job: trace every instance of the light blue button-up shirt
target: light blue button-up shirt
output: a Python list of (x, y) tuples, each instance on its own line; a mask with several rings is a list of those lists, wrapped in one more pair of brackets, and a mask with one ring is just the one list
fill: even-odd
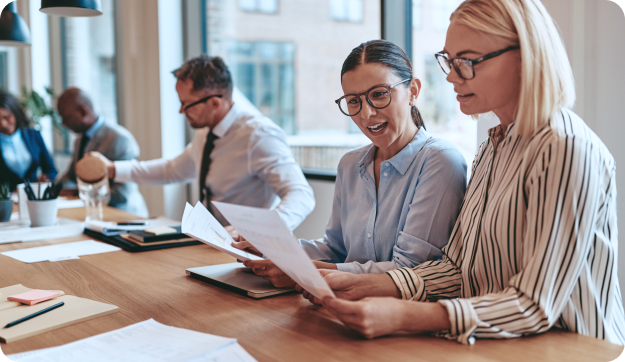
[(91, 140), (94, 136), (97, 131), (101, 128), (105, 121), (103, 116), (99, 116), (95, 123), (86, 131), (84, 132), (87, 137)]
[(8, 168), (16, 174), (20, 178), (24, 178), (25, 173), (28, 171), (32, 162), (32, 156), (22, 136), (21, 129), (18, 128), (12, 135), (7, 135), (0, 132), (0, 148), (2, 151), (2, 156)]
[(466, 187), (467, 166), (463, 156), (453, 144), (430, 136), (422, 127), (410, 143), (393, 157), (381, 163), (379, 187), (377, 193), (373, 171), (375, 146), (371, 145), (349, 152), (342, 158), (338, 167), (332, 213), (323, 238), (309, 241), (300, 239), (301, 244), (313, 260), (321, 260), (336, 263), (339, 270), (357, 273), (379, 273), (403, 267), (413, 267), (425, 261), (438, 259), (442, 256), (441, 248), (447, 244), (459, 211)]

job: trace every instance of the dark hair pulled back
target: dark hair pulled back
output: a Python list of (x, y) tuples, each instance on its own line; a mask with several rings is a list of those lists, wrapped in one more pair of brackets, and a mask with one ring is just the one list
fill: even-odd
[(0, 108), (4, 108), (11, 112), (14, 116), (16, 120), (16, 128), (25, 128), (29, 126), (29, 121), (24, 112), (19, 102), (15, 97), (8, 93), (4, 91), (0, 90)]
[[(385, 40), (372, 40), (361, 44), (352, 50), (345, 60), (342, 67), (341, 74), (341, 81), (344, 73), (354, 70), (359, 66), (363, 64), (377, 63), (385, 66), (392, 70), (400, 79), (412, 78), (412, 68), (410, 60), (404, 51), (399, 47), (393, 43)], [(411, 106), (411, 115), (414, 123), (419, 127), (425, 126), (420, 113), (416, 106)]]

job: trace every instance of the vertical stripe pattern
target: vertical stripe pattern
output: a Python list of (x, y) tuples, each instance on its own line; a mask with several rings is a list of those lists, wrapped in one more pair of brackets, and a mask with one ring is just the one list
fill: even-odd
[(616, 192), (614, 159), (601, 141), (578, 116), (568, 110), (563, 110), (552, 123), (527, 140), (521, 138), (512, 124), (504, 131), (500, 125), (488, 131), (490, 138), (482, 144), (474, 161), (472, 176), (449, 243), (443, 250), (444, 259), (424, 263), (414, 268), (404, 268), (389, 272), (404, 298), (420, 301), (438, 301), (447, 309), (452, 328), (440, 334), (466, 344), (473, 344), (475, 338), (508, 338), (544, 332), (552, 326), (625, 345), (625, 320), (616, 269), (617, 241)]

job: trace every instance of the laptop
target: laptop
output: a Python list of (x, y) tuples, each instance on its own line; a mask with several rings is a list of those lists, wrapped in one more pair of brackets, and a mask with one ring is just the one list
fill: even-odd
[(210, 284), (215, 285), (230, 291), (256, 299), (288, 293), (294, 291), (294, 289), (288, 289), (276, 288), (268, 281), (254, 274), (251, 268), (246, 268), (240, 263), (225, 264), (191, 268), (185, 270), (188, 276), (197, 280)]

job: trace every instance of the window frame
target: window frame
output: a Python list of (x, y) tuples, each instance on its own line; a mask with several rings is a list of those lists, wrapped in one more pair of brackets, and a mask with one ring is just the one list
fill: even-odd
[[(379, 0), (381, 4), (381, 38), (398, 44), (406, 53), (411, 60), (412, 54), (412, 0)], [(199, 33), (206, 34), (205, 29), (207, 29), (206, 23), (207, 19), (204, 15), (207, 7), (206, 0), (183, 0), (184, 14), (185, 19), (184, 23), (189, 24), (185, 29), (185, 60), (208, 52), (205, 36), (194, 36), (190, 40), (187, 34)], [(307, 179), (313, 179), (334, 182), (336, 178), (336, 170), (304, 169), (304, 173)], [(278, 5), (276, 13), (257, 13), (267, 15), (278, 14), (280, 5), (278, 0)], [(363, 10), (366, 5), (366, 0), (363, 0)], [(237, 0), (237, 8), (241, 11), (245, 11), (240, 8)], [(403, 6), (397, 6), (399, 2), (403, 2)], [(200, 14), (199, 22), (196, 14)], [(198, 42), (204, 42), (199, 45)], [(196, 51), (187, 51), (191, 49)], [(201, 49), (201, 53), (197, 52)]]

